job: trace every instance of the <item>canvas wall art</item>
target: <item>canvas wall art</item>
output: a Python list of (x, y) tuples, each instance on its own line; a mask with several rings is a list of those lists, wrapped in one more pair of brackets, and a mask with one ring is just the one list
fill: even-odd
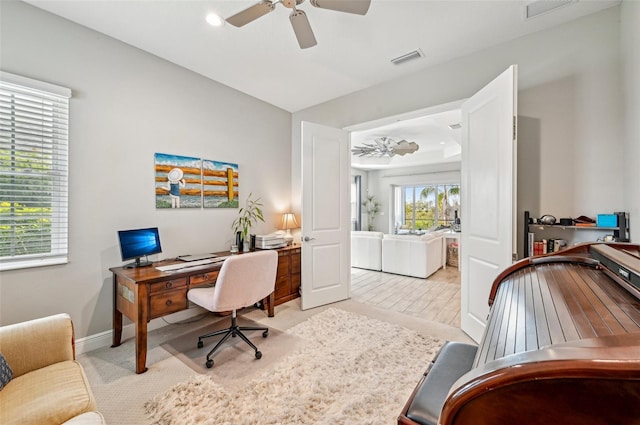
[(202, 164), (203, 199), (205, 208), (238, 208), (238, 186), (238, 164), (203, 159)]
[(238, 164), (163, 153), (155, 153), (155, 181), (156, 209), (199, 208), (238, 208), (238, 195), (239, 191), (238, 174)]
[(155, 153), (155, 180), (156, 208), (160, 209), (169, 208), (200, 208), (202, 205), (202, 160), (198, 158), (159, 153)]

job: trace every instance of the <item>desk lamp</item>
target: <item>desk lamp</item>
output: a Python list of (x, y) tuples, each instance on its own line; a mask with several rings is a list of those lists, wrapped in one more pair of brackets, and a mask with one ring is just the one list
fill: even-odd
[(280, 228), (286, 230), (286, 234), (284, 237), (285, 242), (289, 245), (293, 242), (293, 237), (290, 231), (292, 229), (298, 228), (299, 226), (295, 218), (295, 214), (288, 212), (290, 213), (283, 213), (282, 220)]

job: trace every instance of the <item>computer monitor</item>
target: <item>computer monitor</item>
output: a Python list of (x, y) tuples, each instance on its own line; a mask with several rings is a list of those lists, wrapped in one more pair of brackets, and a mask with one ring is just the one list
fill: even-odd
[(135, 259), (135, 261), (124, 266), (126, 268), (150, 266), (153, 263), (147, 260), (141, 261), (141, 257), (146, 257), (153, 254), (161, 253), (161, 246), (158, 228), (151, 228), (124, 230), (118, 231), (118, 235), (121, 251), (122, 261)]

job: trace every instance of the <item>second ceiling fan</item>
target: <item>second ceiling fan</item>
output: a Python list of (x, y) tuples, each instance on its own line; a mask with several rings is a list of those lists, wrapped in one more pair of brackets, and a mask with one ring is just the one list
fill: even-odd
[[(226, 19), (226, 22), (237, 27), (241, 27), (273, 11), (278, 3), (288, 8), (292, 9), (289, 18), (300, 47), (303, 49), (315, 46), (317, 42), (305, 12), (296, 7), (306, 0), (280, 0), (274, 1), (264, 0), (256, 4), (245, 9)], [(371, 0), (310, 0), (311, 5), (318, 8), (361, 15), (365, 15), (369, 8)]]

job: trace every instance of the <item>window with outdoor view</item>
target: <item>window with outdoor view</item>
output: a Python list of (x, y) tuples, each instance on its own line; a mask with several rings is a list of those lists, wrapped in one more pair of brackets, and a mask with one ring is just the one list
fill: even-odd
[(396, 186), (394, 192), (394, 207), (395, 229), (396, 233), (404, 233), (424, 231), (445, 227), (451, 227), (455, 219), (460, 213), (460, 184), (438, 184), (430, 185)]
[(67, 262), (68, 206), (68, 109), (71, 93), (69, 89), (0, 71), (0, 270), (5, 270), (63, 263)]

